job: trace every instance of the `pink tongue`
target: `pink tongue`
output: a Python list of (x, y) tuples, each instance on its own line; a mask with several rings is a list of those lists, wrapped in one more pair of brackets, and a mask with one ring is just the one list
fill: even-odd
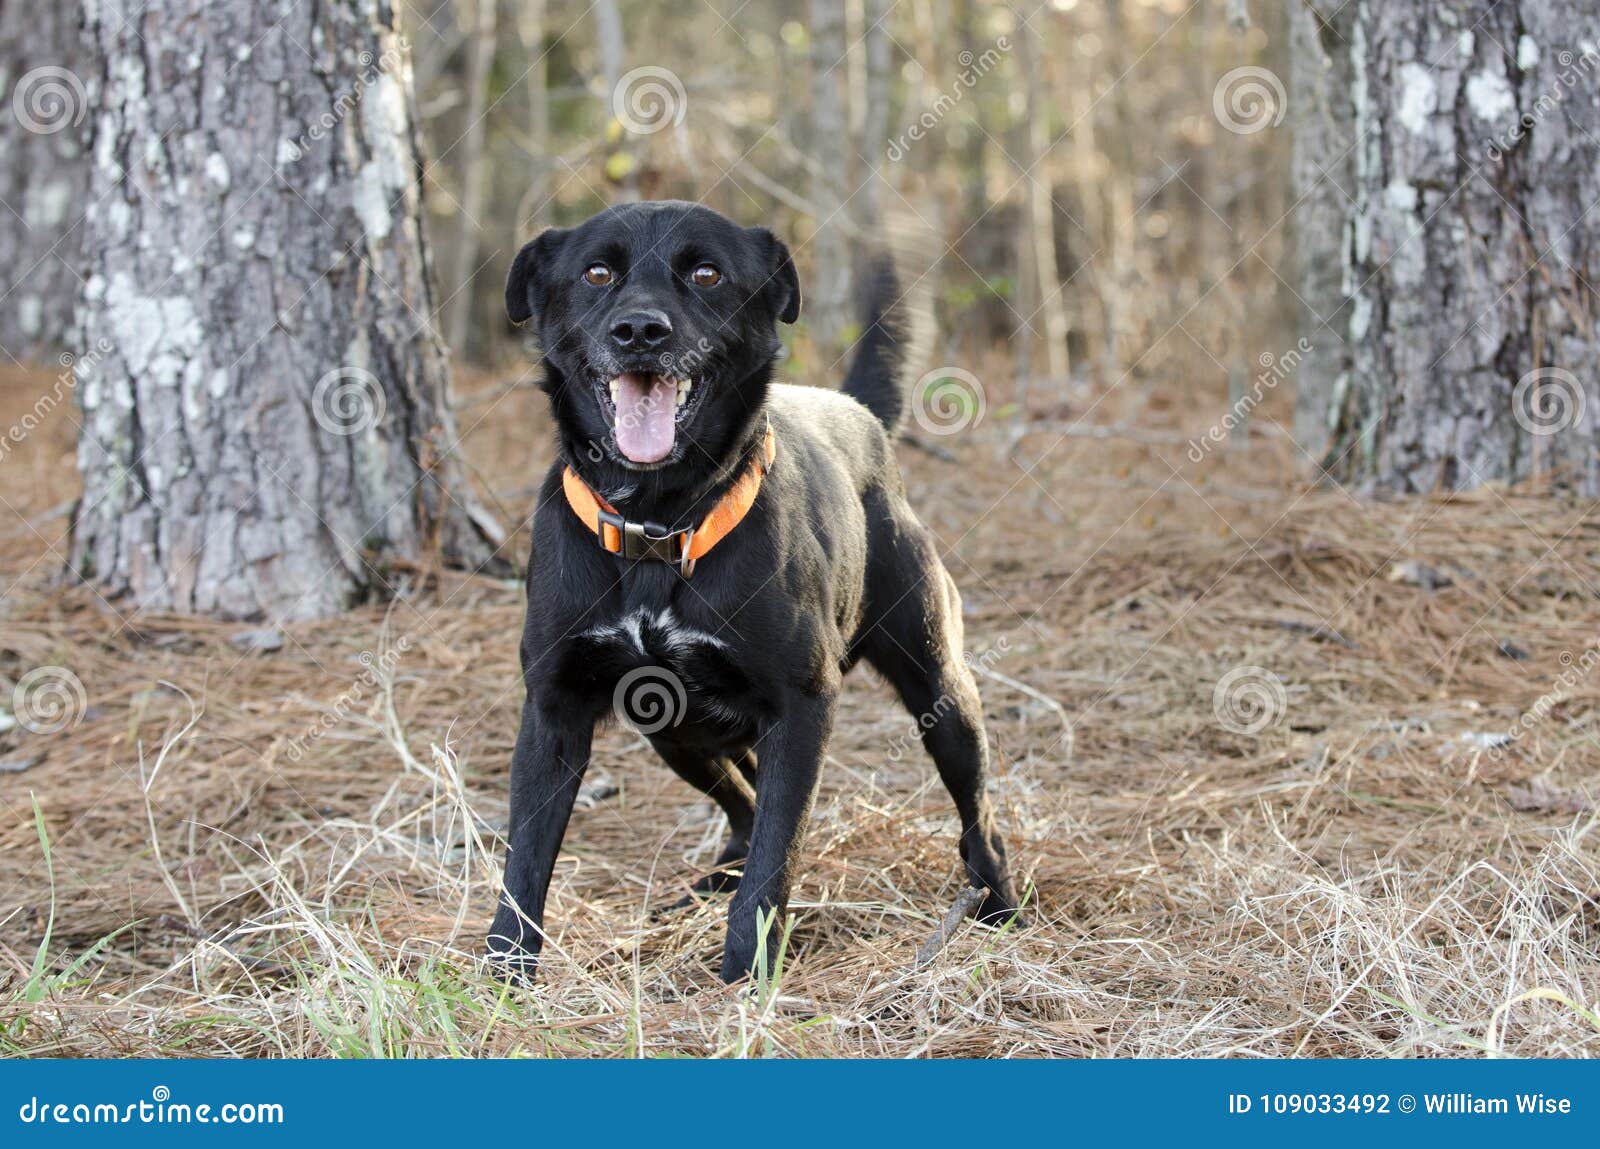
[(615, 440), (620, 451), (633, 462), (650, 463), (659, 461), (671, 453), (675, 436), (676, 384), (664, 376), (626, 373), (618, 377), (619, 386), (616, 401)]

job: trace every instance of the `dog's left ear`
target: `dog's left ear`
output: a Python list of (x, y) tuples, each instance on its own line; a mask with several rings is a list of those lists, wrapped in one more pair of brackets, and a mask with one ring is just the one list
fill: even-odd
[(567, 232), (552, 227), (524, 246), (514, 259), (508, 275), (505, 293), (506, 308), (512, 322), (520, 325), (533, 317), (542, 305), (543, 297), (539, 273), (555, 256)]
[(801, 296), (799, 280), (788, 247), (769, 229), (758, 227), (750, 229), (765, 254), (769, 278), (764, 290), (773, 301), (773, 309), (779, 319), (786, 324), (796, 323), (801, 311)]

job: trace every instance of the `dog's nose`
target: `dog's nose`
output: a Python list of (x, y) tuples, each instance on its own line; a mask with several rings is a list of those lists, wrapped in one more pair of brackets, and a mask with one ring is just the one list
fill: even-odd
[(663, 312), (655, 310), (641, 310), (626, 314), (614, 320), (610, 333), (617, 346), (623, 350), (644, 350), (656, 348), (671, 335), (672, 327), (669, 317)]

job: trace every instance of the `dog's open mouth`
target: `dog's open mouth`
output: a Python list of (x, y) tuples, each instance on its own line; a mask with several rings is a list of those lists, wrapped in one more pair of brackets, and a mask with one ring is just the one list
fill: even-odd
[(608, 388), (616, 447), (630, 461), (642, 464), (656, 463), (668, 457), (674, 448), (678, 424), (687, 412), (694, 387), (693, 380), (680, 376), (631, 372), (625, 372), (610, 379)]

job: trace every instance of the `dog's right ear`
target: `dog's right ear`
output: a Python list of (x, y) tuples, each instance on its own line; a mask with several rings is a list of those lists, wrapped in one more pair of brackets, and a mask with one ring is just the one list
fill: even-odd
[(552, 228), (545, 231), (532, 241), (523, 246), (514, 259), (508, 275), (505, 294), (507, 312), (512, 322), (519, 325), (534, 317), (542, 309), (543, 293), (539, 274), (555, 257), (567, 234), (565, 230)]
[(800, 282), (788, 248), (771, 230), (764, 227), (755, 227), (750, 229), (763, 249), (769, 270), (769, 277), (764, 289), (772, 300), (774, 315), (784, 323), (793, 324), (799, 319), (801, 306)]

